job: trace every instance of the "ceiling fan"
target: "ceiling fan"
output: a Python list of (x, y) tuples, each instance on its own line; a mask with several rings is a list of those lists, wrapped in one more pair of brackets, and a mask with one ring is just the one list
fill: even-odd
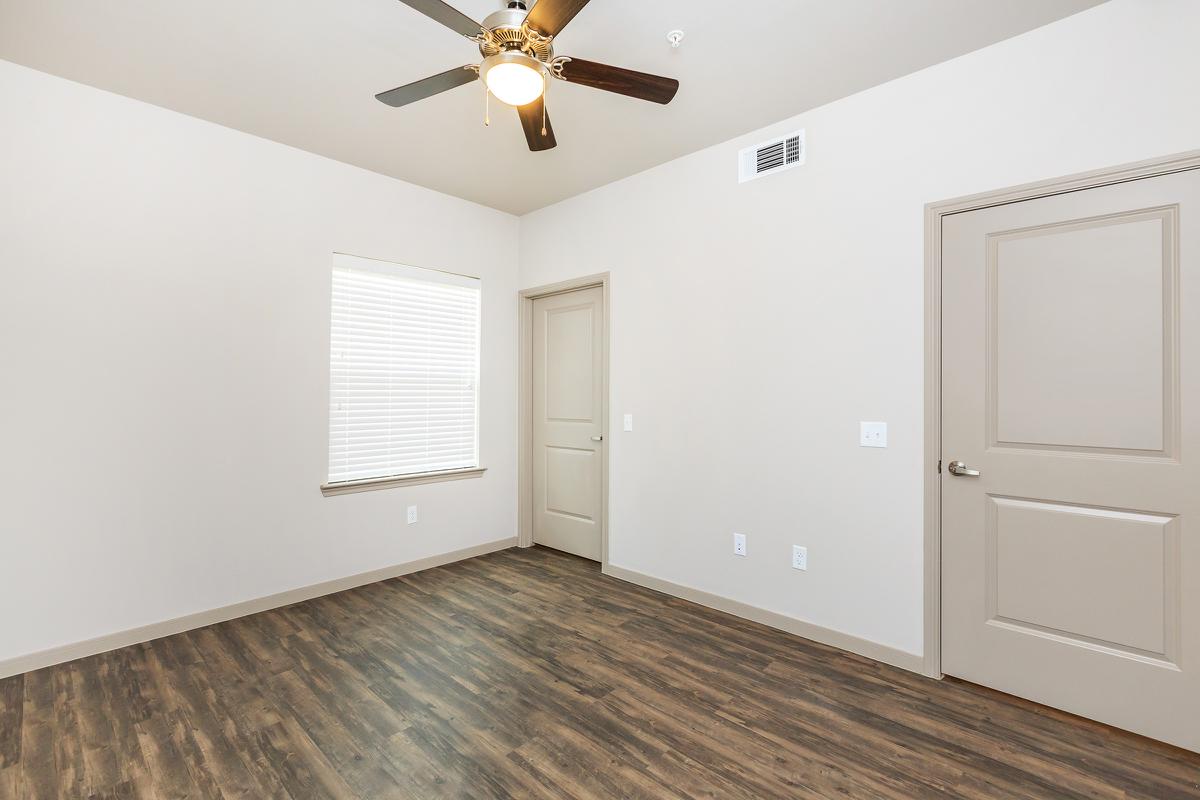
[(545, 107), (545, 95), (548, 79), (553, 78), (663, 104), (670, 103), (680, 86), (677, 80), (554, 54), (553, 40), (589, 1), (585, 0), (503, 0), (504, 7), (485, 18), (481, 25), (441, 0), (400, 0), (402, 2), (477, 44), (483, 60), (478, 64), (469, 64), (375, 95), (379, 101), (398, 108), (480, 78), (492, 96), (517, 109), (530, 150), (539, 152), (557, 146)]

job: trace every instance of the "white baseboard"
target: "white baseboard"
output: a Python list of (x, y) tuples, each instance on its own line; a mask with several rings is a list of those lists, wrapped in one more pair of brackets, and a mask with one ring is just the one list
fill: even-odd
[(924, 675), (924, 656), (904, 651), (718, 595), (625, 568), (608, 564), (603, 569), (604, 573), (622, 580), (781, 630), (808, 639)]
[(376, 570), (353, 575), (188, 615), (0, 661), (0, 679), (89, 656), (304, 601), (516, 546), (517, 536), (507, 538)]

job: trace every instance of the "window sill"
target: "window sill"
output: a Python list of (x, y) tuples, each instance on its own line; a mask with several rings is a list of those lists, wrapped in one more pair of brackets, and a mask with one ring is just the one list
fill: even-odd
[(397, 476), (375, 478), (324, 484), (320, 486), (323, 496), (331, 496), (392, 488), (411, 485), (468, 479), (481, 477), (486, 470), (483, 466), (458, 469), (426, 472)]

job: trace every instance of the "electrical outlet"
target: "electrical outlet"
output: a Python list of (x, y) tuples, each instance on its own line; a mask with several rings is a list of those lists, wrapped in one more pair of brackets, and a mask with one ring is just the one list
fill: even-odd
[(633, 414), (624, 414), (623, 419), (623, 430), (627, 432), (633, 431)]
[(795, 569), (805, 571), (807, 570), (807, 551), (806, 547), (794, 545), (792, 553), (792, 567)]
[(417, 506), (407, 506), (407, 524), (414, 524), (418, 522), (418, 510)]
[(733, 535), (734, 547), (734, 554), (737, 556), (745, 557), (747, 553), (746, 534), (734, 533)]

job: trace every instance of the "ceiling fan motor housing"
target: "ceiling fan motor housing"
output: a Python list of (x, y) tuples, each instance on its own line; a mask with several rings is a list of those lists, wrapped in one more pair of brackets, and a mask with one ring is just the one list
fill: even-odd
[(507, 7), (494, 12), (483, 20), (482, 25), (484, 32), (479, 42), (480, 53), (485, 58), (506, 51), (519, 51), (531, 56), (542, 62), (548, 63), (554, 58), (554, 52), (550, 37), (546, 37), (524, 26), (527, 11), (524, 3), (510, 2)]

